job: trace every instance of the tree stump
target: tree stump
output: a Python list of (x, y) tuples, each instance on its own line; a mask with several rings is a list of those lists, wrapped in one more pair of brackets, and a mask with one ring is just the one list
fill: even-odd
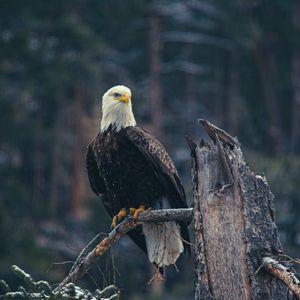
[(202, 124), (213, 142), (206, 143), (202, 140), (199, 145), (191, 141), (187, 141), (191, 149), (193, 165), (192, 170), (194, 198), (194, 213), (193, 217), (195, 236), (195, 299), (226, 299), (230, 300), (253, 299), (270, 299), (275, 300), (296, 299), (285, 283), (273, 276), (263, 266), (264, 258), (273, 258), (277, 261), (282, 259), (283, 249), (278, 239), (277, 228), (274, 221), (273, 195), (264, 176), (254, 174), (245, 163), (238, 141), (222, 130), (204, 120), (200, 120)]

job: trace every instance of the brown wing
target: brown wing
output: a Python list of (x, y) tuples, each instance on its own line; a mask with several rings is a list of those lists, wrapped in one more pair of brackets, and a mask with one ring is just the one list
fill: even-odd
[(88, 174), (90, 185), (92, 189), (96, 195), (100, 195), (105, 193), (105, 185), (103, 180), (99, 173), (99, 171), (94, 154), (93, 148), (92, 145), (92, 141), (88, 146), (86, 153), (86, 166)]
[[(159, 141), (145, 131), (137, 127), (126, 127), (125, 133), (129, 141), (131, 141), (139, 150), (145, 158), (149, 166), (155, 174), (157, 178), (164, 188), (171, 206), (173, 208), (187, 208), (185, 193), (177, 172), (175, 165), (166, 151)], [(182, 236), (185, 241), (189, 242), (189, 235), (186, 222), (179, 222)], [(185, 249), (190, 253), (190, 248), (188, 243), (184, 243)]]
[(137, 127), (127, 127), (125, 131), (128, 139), (136, 146), (145, 158), (149, 166), (155, 174), (160, 183), (163, 185), (168, 196), (170, 196), (171, 206), (174, 208), (186, 208), (187, 206), (185, 194), (183, 187), (180, 180), (175, 166), (172, 160), (160, 142), (151, 135), (145, 131)]

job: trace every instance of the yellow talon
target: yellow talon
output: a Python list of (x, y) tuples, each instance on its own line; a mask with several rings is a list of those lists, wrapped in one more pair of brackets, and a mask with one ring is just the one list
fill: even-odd
[(122, 208), (117, 215), (114, 216), (112, 220), (111, 228), (113, 229), (127, 216), (127, 212), (125, 208)]
[(140, 205), (140, 207), (138, 208), (130, 208), (129, 210), (131, 214), (133, 217), (134, 221), (138, 221), (137, 220), (140, 214), (141, 213), (145, 211), (148, 211), (146, 210), (144, 205)]
[(129, 208), (130, 213), (133, 217), (137, 209), (135, 208)]
[(112, 220), (111, 228), (114, 229), (117, 225), (117, 216), (114, 216)]
[(145, 211), (145, 206), (144, 205), (140, 205), (140, 208), (136, 209), (136, 210), (133, 215), (134, 220), (136, 221), (138, 218), (140, 213)]

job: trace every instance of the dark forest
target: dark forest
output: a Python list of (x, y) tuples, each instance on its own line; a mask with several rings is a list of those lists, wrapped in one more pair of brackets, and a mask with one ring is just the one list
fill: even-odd
[[(300, 245), (300, 0), (274, 1), (258, 0), (246, 1), (196, 0), (180, 1), (162, 0), (102, 1), (94, 0), (14, 1), (0, 0), (0, 242), (0, 277), (13, 286), (20, 284), (11, 271), (11, 265), (16, 264), (37, 279), (44, 279), (55, 285), (62, 280), (81, 250), (93, 236), (100, 232), (109, 232), (111, 222), (101, 203), (89, 187), (85, 164), (85, 153), (87, 145), (100, 128), (102, 94), (114, 85), (123, 84), (131, 88), (134, 113), (138, 124), (159, 139), (171, 155), (183, 181), (189, 205), (192, 200), (191, 169), (190, 152), (184, 136), (197, 140), (206, 135), (197, 122), (203, 117), (238, 138), (242, 146), (246, 160), (254, 171), (265, 175), (274, 194), (275, 218), (285, 253), (294, 258), (299, 257)], [(145, 256), (127, 237), (117, 243), (84, 278), (81, 285), (90, 289), (101, 288), (114, 283), (121, 289), (122, 299), (193, 299), (193, 264), (187, 256), (178, 261), (179, 273), (173, 267), (168, 268), (166, 281), (159, 285), (146, 285), (154, 270)]]

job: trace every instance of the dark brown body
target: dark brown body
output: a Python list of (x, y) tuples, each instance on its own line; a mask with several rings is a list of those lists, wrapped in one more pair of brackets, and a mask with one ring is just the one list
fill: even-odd
[[(146, 208), (158, 209), (163, 208), (163, 199), (166, 199), (170, 207), (175, 208), (182, 208), (187, 207), (184, 191), (180, 181), (175, 167), (171, 159), (161, 144), (153, 137), (138, 127), (127, 127), (117, 132), (111, 129), (103, 133), (99, 133), (92, 141), (88, 147), (87, 154), (87, 167), (90, 183), (93, 190), (97, 195), (102, 195), (102, 200), (105, 207), (111, 217), (117, 214), (122, 207), (128, 208), (133, 207), (137, 208), (141, 205), (145, 205)], [(138, 231), (133, 231), (129, 232), (129, 236), (146, 252), (145, 240), (139, 227)], [(189, 241), (189, 239), (186, 223), (180, 223), (182, 238)]]

